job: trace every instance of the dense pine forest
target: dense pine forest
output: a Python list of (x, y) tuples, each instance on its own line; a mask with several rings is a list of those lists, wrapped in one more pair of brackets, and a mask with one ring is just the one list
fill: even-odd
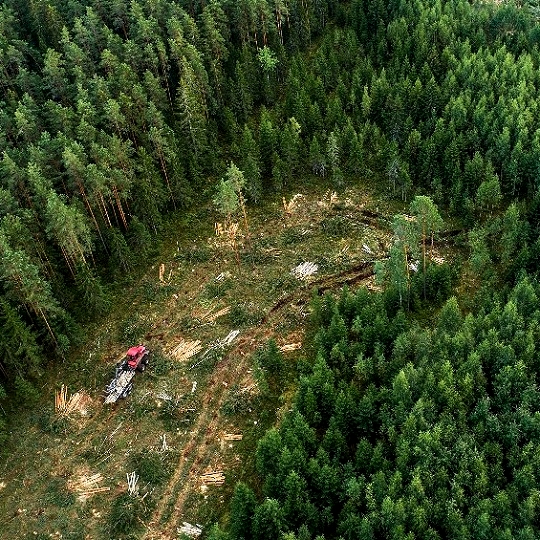
[[(65, 361), (73, 347), (85, 341), (85, 326), (109, 313), (115, 289), (145, 264), (170, 216), (215, 200), (226, 215), (230, 204), (264, 205), (266, 197), (294, 189), (296, 180), (320, 177), (335, 190), (367, 177), (411, 210), (393, 222), (394, 244), (388, 257), (376, 267), (384, 293), (345, 292), (339, 297), (315, 297), (311, 322), (311, 351), (299, 364), (298, 389), (290, 414), (259, 443), (256, 459), (260, 482), (236, 487), (227, 520), (211, 532), (212, 539), (412, 538), (533, 539), (540, 535), (538, 350), (540, 321), (538, 273), (540, 258), (540, 8), (535, 1), (327, 0), (5, 0), (0, 7), (0, 325), (0, 397), (28, 403), (37, 398), (45, 366)], [(461, 268), (432, 265), (430, 245), (442, 225), (441, 210), (459, 225), (463, 255)], [(272, 347), (266, 355), (267, 378), (278, 386), (282, 359)], [(420, 314), (426, 309), (438, 315), (430, 328)], [(413, 277), (408, 265), (413, 254), (421, 261)], [(5, 440), (5, 411), (0, 412), (0, 440)], [(466, 275), (473, 287), (459, 288), (459, 275)]]

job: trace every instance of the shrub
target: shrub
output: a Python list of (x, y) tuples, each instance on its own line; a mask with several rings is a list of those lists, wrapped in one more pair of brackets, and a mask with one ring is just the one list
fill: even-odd
[(351, 233), (352, 229), (352, 223), (347, 218), (339, 216), (324, 218), (321, 224), (321, 228), (326, 235), (333, 236), (342, 237), (347, 236)]
[(115, 538), (126, 538), (140, 528), (142, 524), (141, 520), (149, 516), (151, 508), (148, 496), (143, 500), (138, 497), (133, 497), (126, 493), (122, 493), (114, 499), (109, 516), (108, 523), (108, 532)]
[(225, 400), (221, 408), (222, 414), (229, 416), (247, 413), (252, 406), (252, 397), (249, 392), (242, 392), (237, 384), (236, 384), (231, 387)]
[(260, 321), (263, 315), (260, 311), (256, 309), (250, 310), (245, 305), (241, 304), (235, 303), (228, 314), (228, 321), (231, 326), (236, 327), (241, 327), (250, 325), (255, 324)]
[(131, 461), (132, 468), (136, 470), (142, 482), (154, 485), (159, 485), (167, 478), (169, 473), (167, 465), (162, 457), (158, 454), (154, 452), (140, 452), (132, 456)]

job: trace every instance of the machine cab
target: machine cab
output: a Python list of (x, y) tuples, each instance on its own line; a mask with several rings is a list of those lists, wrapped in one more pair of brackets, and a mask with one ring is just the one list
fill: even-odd
[(142, 345), (131, 347), (127, 352), (127, 364), (130, 369), (136, 369), (145, 351), (145, 347)]

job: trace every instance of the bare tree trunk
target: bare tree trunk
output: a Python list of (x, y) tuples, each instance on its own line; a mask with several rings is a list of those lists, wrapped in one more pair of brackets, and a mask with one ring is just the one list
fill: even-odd
[(425, 223), (423, 223), (422, 226), (422, 234), (423, 256), (423, 287), (424, 301), (426, 298), (426, 242), (425, 227)]
[(410, 273), (408, 260), (407, 247), (405, 243), (404, 242), (403, 247), (405, 259), (405, 264), (407, 279), (407, 309), (409, 312), (410, 308)]
[(169, 192), (170, 192), (171, 198), (173, 202), (173, 206), (176, 211), (177, 208), (176, 203), (172, 189), (170, 183), (165, 163), (161, 148), (158, 148), (158, 156), (162, 170), (164, 174)]
[(125, 229), (127, 230), (128, 226), (126, 218), (123, 209), (120, 199), (117, 187), (114, 184), (112, 187), (114, 196), (120, 215), (123, 224)]

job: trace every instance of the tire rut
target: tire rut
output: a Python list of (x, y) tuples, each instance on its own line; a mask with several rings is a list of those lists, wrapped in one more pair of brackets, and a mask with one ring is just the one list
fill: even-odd
[[(195, 488), (196, 480), (202, 472), (202, 463), (208, 447), (214, 442), (216, 430), (220, 420), (219, 410), (225, 398), (226, 388), (221, 382), (226, 381), (228, 386), (239, 383), (245, 374), (250, 353), (254, 351), (262, 339), (268, 339), (274, 332), (274, 322), (281, 310), (292, 303), (307, 303), (314, 288), (320, 294), (347, 285), (354, 285), (374, 275), (374, 261), (366, 261), (338, 274), (317, 279), (278, 300), (267, 312), (258, 326), (242, 336), (217, 366), (205, 391), (206, 399), (202, 399), (205, 412), (200, 415), (191, 431), (193, 435), (186, 445), (179, 459), (178, 465), (148, 523), (142, 540), (173, 540), (176, 536), (176, 529), (184, 508), (184, 504), (189, 494)], [(233, 365), (232, 358), (241, 358), (240, 363)], [(181, 481), (180, 490), (176, 489)]]

